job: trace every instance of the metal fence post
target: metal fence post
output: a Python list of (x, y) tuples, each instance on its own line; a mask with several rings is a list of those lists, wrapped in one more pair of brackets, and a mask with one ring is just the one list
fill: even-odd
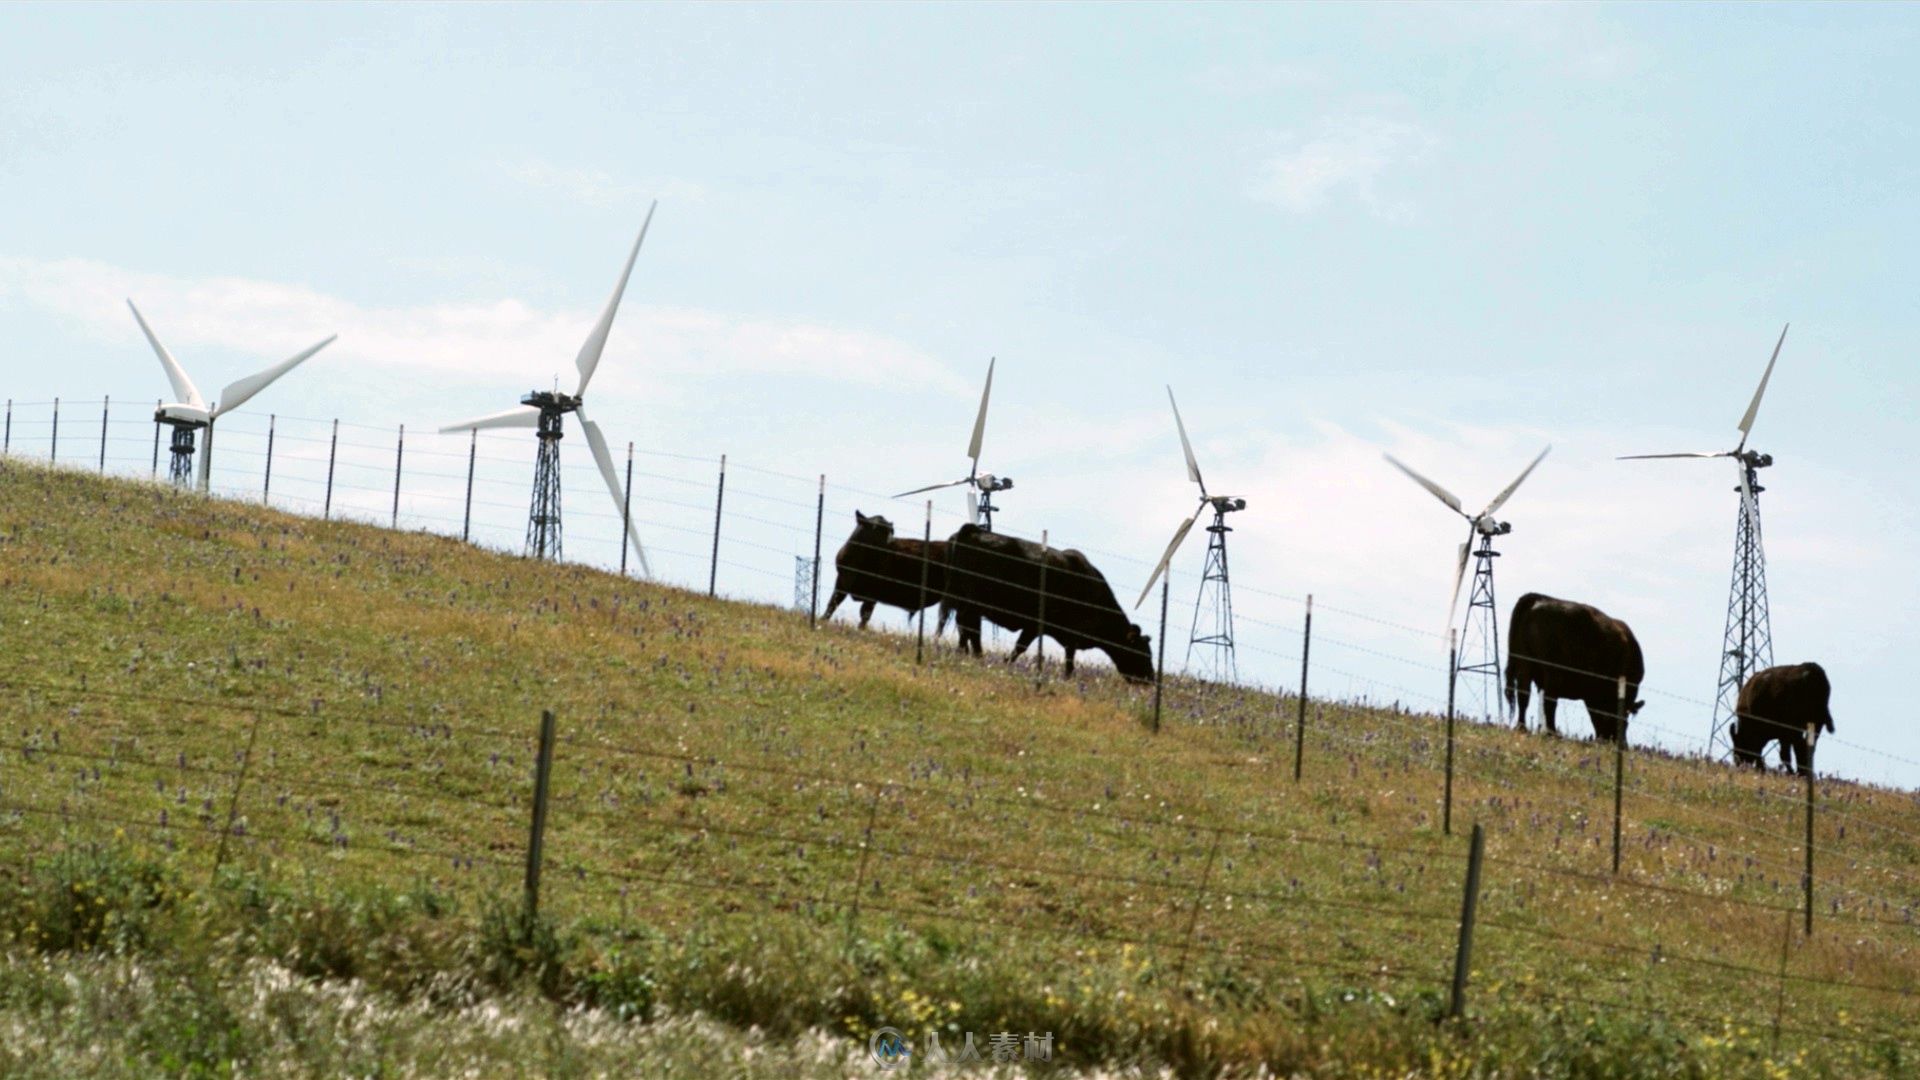
[(1449, 673), (1447, 697), (1445, 769), (1445, 782), (1443, 806), (1443, 835), (1451, 835), (1451, 811), (1453, 795), (1456, 730), (1455, 698), (1458, 666), (1457, 631), (1449, 628)]
[[(472, 494), (477, 460), (477, 428), (470, 429), (469, 461), (463, 506), (463, 523), (462, 540), (467, 543), (470, 539)], [(623, 536), (622, 548), (623, 568), (624, 573), (625, 544)]]
[(1312, 620), (1312, 595), (1308, 594), (1306, 600), (1302, 647), (1300, 688), (1297, 704), (1295, 743), (1294, 780), (1297, 784), (1302, 778), (1304, 751), (1304, 734), (1307, 710), (1308, 678)]
[(13, 399), (7, 399), (6, 406), (4, 436), (0, 438), (0, 453), (10, 453), (11, 420), (13, 408)]
[(1485, 834), (1481, 825), (1476, 823), (1472, 830), (1458, 941), (1448, 1011), (1448, 1017), (1458, 1019), (1464, 1015), (1465, 995), (1470, 969), (1472, 941), (1476, 912)]
[(1617, 704), (1615, 737), (1615, 783), (1612, 858), (1612, 871), (1616, 876), (1620, 870), (1622, 838), (1622, 809), (1624, 774), (1624, 751), (1626, 739), (1625, 723), (1626, 719), (1626, 677), (1617, 677)]
[(527, 920), (530, 924), (537, 915), (545, 829), (549, 802), (549, 790), (556, 718), (551, 710), (543, 710), (535, 763), (534, 794), (525, 876), (525, 908)]
[(1042, 549), (1038, 580), (1037, 617), (1038, 627), (1034, 638), (1036, 687), (1041, 684), (1044, 671), (1044, 637), (1046, 630), (1046, 587), (1047, 565), (1049, 550), (1049, 532), (1043, 529), (1041, 545)]
[(1805, 862), (1803, 876), (1804, 935), (1810, 937), (1813, 925), (1814, 819), (1814, 779), (1811, 761), (1811, 753), (1817, 737), (1817, 725), (1809, 724), (1806, 729), (1807, 741), (1807, 756), (1803, 763), (1805, 768)]
[(277, 418), (276, 414), (270, 414), (263, 480), (263, 503), (270, 503), (270, 491), (271, 475)]
[(1170, 587), (1170, 570), (1162, 575), (1163, 584), (1160, 608), (1159, 633), (1159, 646), (1156, 664), (1153, 713), (1151, 731), (1157, 734), (1161, 730), (1163, 685), (1164, 679), (1164, 663), (1166, 651), (1167, 618)]
[(159, 410), (163, 403), (157, 400), (154, 424), (154, 431), (152, 467), (151, 476), (157, 479), (157, 469), (162, 428), (162, 424), (159, 418)]
[(924, 664), (925, 623), (929, 581), (932, 508), (932, 499), (927, 499), (926, 505), (921, 567), (916, 636), (916, 664)]
[(812, 587), (809, 612), (810, 628), (817, 627), (819, 576), (821, 561), (821, 544), (824, 516), (824, 501), (826, 481), (825, 474), (819, 476), (819, 489), (816, 513), (816, 527), (814, 541)]
[(631, 499), (633, 479), (634, 444), (630, 441), (627, 447), (625, 482), (623, 490), (623, 526), (620, 544), (621, 550), (620, 575), (624, 578), (627, 574), (628, 554), (630, 546), (631, 526)]
[(106, 457), (108, 433), (108, 424), (110, 396), (103, 397), (100, 447), (98, 469), (104, 474)]
[(332, 431), (330, 439), (326, 486), (323, 507), (323, 520), (330, 520), (331, 497), (333, 488), (338, 437), (338, 428), (339, 422), (336, 417), (332, 423)]
[(57, 462), (57, 448), (60, 398), (56, 397), (53, 401), (52, 423), (50, 445), (50, 463)]
[(726, 472), (726, 454), (721, 454), (717, 487), (712, 546), (710, 561), (710, 571), (708, 595), (712, 597), (716, 594), (718, 555), (722, 518)]
[(396, 447), (396, 460), (393, 499), (390, 527), (397, 528), (397, 517), (400, 498), (403, 455), (404, 451), (404, 424), (399, 425)]

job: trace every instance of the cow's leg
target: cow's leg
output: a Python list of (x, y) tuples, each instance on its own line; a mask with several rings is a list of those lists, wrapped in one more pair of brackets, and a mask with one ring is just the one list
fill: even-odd
[(1075, 649), (1063, 646), (1064, 658), (1063, 667), (1063, 671), (1066, 676), (1073, 676), (1074, 668)]
[(1018, 660), (1033, 643), (1037, 636), (1032, 629), (1022, 629), (1015, 645), (1008, 658), (1010, 663)]
[(1516, 679), (1510, 668), (1509, 675), (1511, 697), (1516, 709), (1516, 726), (1518, 731), (1525, 732), (1528, 728), (1528, 715), (1532, 685), (1531, 680), (1526, 678)]
[(963, 654), (969, 653), (977, 657), (982, 655), (981, 636), (981, 615), (976, 609), (958, 608), (955, 614), (955, 620), (960, 649)]
[(859, 627), (864, 630), (868, 625), (876, 606), (877, 602), (873, 600), (865, 600), (861, 602)]
[(822, 617), (822, 622), (831, 620), (837, 607), (847, 598), (847, 592), (836, 585), (832, 593), (828, 604)]
[(1807, 766), (1803, 735), (1783, 735), (1779, 741), (1779, 753), (1780, 765), (1783, 770), (1791, 772), (1796, 770), (1796, 758), (1799, 758), (1799, 769), (1804, 772)]
[(938, 605), (938, 614), (934, 638), (937, 642), (944, 633), (947, 624), (953, 612), (947, 603), (943, 601)]
[(1543, 721), (1546, 729), (1550, 734), (1557, 734), (1556, 717), (1558, 698), (1549, 693), (1543, 691), (1542, 698)]

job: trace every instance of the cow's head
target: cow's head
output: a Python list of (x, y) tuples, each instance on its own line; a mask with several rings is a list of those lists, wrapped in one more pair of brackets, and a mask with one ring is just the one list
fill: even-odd
[(1150, 637), (1142, 633), (1139, 625), (1129, 623), (1121, 641), (1105, 649), (1120, 674), (1130, 682), (1138, 684), (1151, 683), (1155, 676)]
[(882, 546), (892, 539), (894, 532), (893, 522), (881, 515), (865, 515), (856, 509), (856, 527), (851, 539), (858, 543)]

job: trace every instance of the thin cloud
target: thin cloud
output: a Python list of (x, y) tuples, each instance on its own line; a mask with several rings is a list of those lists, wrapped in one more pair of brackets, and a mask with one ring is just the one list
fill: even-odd
[[(188, 279), (140, 272), (89, 260), (40, 260), (0, 257), (0, 298), (14, 298), (69, 320), (80, 332), (104, 341), (124, 341), (132, 331), (123, 298), (136, 297), (164, 342), (181, 354), (196, 347), (217, 347), (270, 356), (291, 352), (330, 332), (341, 335), (332, 357), (382, 367), (426, 369), (520, 380), (572, 373), (574, 357), (598, 312), (599, 294), (593, 308), (543, 310), (511, 297), (489, 302), (389, 307), (367, 306), (300, 285), (240, 278)], [(638, 304), (628, 301), (608, 348), (607, 383), (668, 376), (687, 381), (746, 375), (805, 377), (875, 387), (919, 389), (960, 396), (971, 392), (969, 385), (927, 354), (890, 337), (803, 319), (749, 316), (707, 310)]]
[(1389, 218), (1404, 217), (1412, 208), (1387, 196), (1381, 184), (1391, 171), (1420, 159), (1438, 140), (1425, 130), (1410, 122), (1377, 115), (1355, 115), (1325, 119), (1312, 135), (1294, 137), (1287, 148), (1269, 159), (1261, 168), (1252, 188), (1252, 197), (1298, 215), (1313, 212), (1344, 196), (1353, 198), (1376, 215)]

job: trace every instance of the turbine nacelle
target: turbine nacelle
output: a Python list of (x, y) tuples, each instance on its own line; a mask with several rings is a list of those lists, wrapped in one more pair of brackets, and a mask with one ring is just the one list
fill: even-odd
[(211, 423), (213, 413), (208, 408), (181, 403), (164, 404), (155, 410), (154, 417), (156, 422), (169, 424), (180, 427), (204, 427)]
[(1510, 523), (1491, 519), (1486, 517), (1481, 517), (1473, 520), (1472, 524), (1475, 532), (1479, 535), (1485, 537), (1503, 536), (1511, 533), (1512, 527)]
[(973, 483), (978, 490), (983, 493), (997, 492), (1011, 489), (1014, 485), (1013, 479), (1009, 477), (998, 477), (992, 474), (982, 474), (974, 479)]
[(1245, 498), (1217, 495), (1205, 496), (1205, 502), (1213, 508), (1218, 515), (1245, 509), (1247, 505)]

